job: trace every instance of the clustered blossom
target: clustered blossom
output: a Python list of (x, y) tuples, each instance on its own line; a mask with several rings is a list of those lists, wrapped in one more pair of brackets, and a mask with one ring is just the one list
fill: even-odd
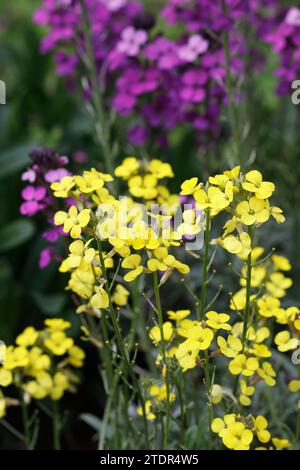
[[(227, 104), (224, 41), (223, 35), (226, 30), (230, 33), (231, 74), (236, 81), (244, 69), (244, 56), (252, 58), (252, 70), (261, 65), (262, 58), (256, 49), (249, 51), (249, 45), (237, 26), (244, 21), (262, 41), (272, 42), (274, 49), (282, 57), (282, 66), (277, 72), (284, 82), (278, 90), (287, 92), (287, 82), (295, 76), (299, 63), (299, 12), (297, 8), (287, 9), (281, 6), (279, 0), (267, 0), (262, 11), (260, 1), (225, 0), (224, 4), (207, 0), (185, 1), (169, 0), (158, 16), (165, 19), (166, 28), (159, 27), (140, 3), (129, 0), (116, 0), (109, 2), (101, 0), (86, 0), (87, 11), (93, 34), (93, 43), (96, 62), (102, 89), (108, 100), (107, 105), (112, 106), (121, 116), (130, 116), (129, 139), (134, 145), (143, 145), (151, 135), (157, 145), (166, 145), (169, 131), (180, 125), (189, 124), (196, 130), (202, 143), (218, 137), (221, 131), (220, 115), (223, 106)], [(58, 73), (67, 77), (69, 81), (75, 79), (79, 64), (85, 51), (83, 38), (81, 2), (74, 0), (69, 2), (44, 0), (43, 6), (34, 14), (34, 22), (50, 27), (50, 31), (42, 40), (41, 49), (44, 53), (54, 50)], [(168, 32), (169, 27), (179, 27), (175, 37), (169, 37)], [(279, 20), (285, 17), (282, 24)]]
[(48, 397), (54, 401), (60, 400), (66, 392), (75, 393), (79, 378), (72, 369), (83, 367), (85, 356), (84, 352), (65, 331), (72, 327), (70, 323), (60, 318), (45, 319), (43, 330), (38, 330), (31, 326), (27, 327), (16, 339), (15, 344), (7, 346), (3, 363), (0, 367), (0, 419), (5, 416), (7, 407), (20, 404), (15, 400), (9, 397), (10, 390), (12, 386), (18, 387), (21, 392), (27, 394), (27, 400), (42, 400)]
[(293, 7), (285, 14), (275, 30), (268, 35), (266, 39), (272, 46), (275, 53), (277, 53), (280, 59), (280, 67), (276, 70), (276, 74), (280, 81), (277, 91), (281, 96), (290, 93), (292, 82), (297, 79), (300, 71), (300, 8)]
[[(20, 207), (21, 214), (28, 217), (32, 217), (41, 211), (46, 217), (49, 228), (43, 233), (43, 238), (48, 242), (52, 244), (58, 241), (60, 236), (64, 233), (54, 225), (53, 219), (54, 213), (57, 209), (56, 202), (49, 187), (53, 182), (58, 182), (65, 177), (69, 176), (70, 174), (66, 167), (69, 162), (69, 157), (58, 155), (56, 151), (50, 148), (39, 148), (33, 150), (29, 156), (32, 162), (30, 167), (22, 174), (22, 180), (29, 183), (23, 190), (21, 194), (23, 201)], [(41, 250), (39, 264), (40, 268), (46, 268), (52, 259), (58, 259), (54, 246), (48, 246)]]

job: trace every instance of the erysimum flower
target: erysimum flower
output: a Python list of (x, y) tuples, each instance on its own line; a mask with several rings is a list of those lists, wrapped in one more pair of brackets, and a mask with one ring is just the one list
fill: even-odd
[(76, 206), (71, 206), (68, 212), (60, 211), (56, 213), (54, 217), (54, 221), (55, 225), (63, 225), (63, 229), (65, 233), (70, 232), (71, 238), (78, 238), (81, 233), (81, 229), (87, 226), (89, 222), (90, 218), (90, 213), (89, 209), (85, 209), (79, 212)]

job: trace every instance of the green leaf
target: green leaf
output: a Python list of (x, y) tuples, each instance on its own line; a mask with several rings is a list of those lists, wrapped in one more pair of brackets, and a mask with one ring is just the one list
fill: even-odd
[(4, 178), (10, 175), (18, 172), (25, 168), (29, 163), (28, 152), (33, 148), (33, 144), (22, 144), (24, 145), (19, 145), (9, 150), (0, 153), (0, 179)]
[(50, 316), (57, 315), (61, 313), (66, 303), (67, 299), (66, 295), (63, 293), (46, 294), (38, 292), (33, 292), (32, 295), (38, 307), (43, 314)]
[(32, 221), (24, 219), (19, 219), (12, 222), (1, 228), (0, 233), (0, 252), (5, 252), (17, 247), (23, 244), (29, 240), (33, 235), (35, 231), (35, 227)]

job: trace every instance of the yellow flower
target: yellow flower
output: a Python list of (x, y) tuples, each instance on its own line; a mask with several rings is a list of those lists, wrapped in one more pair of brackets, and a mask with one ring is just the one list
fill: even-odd
[(76, 240), (69, 245), (69, 249), (70, 253), (66, 261), (70, 268), (75, 268), (79, 267), (83, 270), (88, 269), (87, 264), (91, 264), (96, 254), (95, 248), (88, 248), (89, 244), (84, 244), (83, 240)]
[(227, 323), (230, 319), (229, 315), (224, 313), (218, 314), (218, 313), (214, 311), (211, 311), (207, 312), (205, 316), (206, 316), (207, 320), (205, 320), (205, 323), (210, 327), (217, 330), (221, 329), (229, 331), (231, 330), (231, 326)]
[(224, 445), (228, 448), (232, 450), (249, 450), (253, 439), (253, 432), (246, 428), (245, 424), (241, 422), (237, 421), (235, 415), (231, 414), (231, 415), (224, 415), (224, 421), (220, 418), (215, 418), (212, 423), (211, 427), (213, 432), (217, 433), (222, 440)]
[(275, 272), (270, 275), (270, 277), (269, 282), (266, 283), (266, 287), (268, 292), (273, 296), (277, 298), (281, 298), (285, 296), (286, 292), (286, 290), (290, 288), (291, 287), (293, 283), (291, 279), (284, 276), (281, 272)]
[[(152, 421), (156, 419), (156, 415), (152, 412), (151, 407), (152, 405), (151, 400), (147, 400), (145, 403), (145, 411), (147, 419), (147, 420)], [(137, 408), (137, 412), (139, 416), (142, 416), (143, 414), (143, 410), (141, 406)]]
[(274, 218), (277, 223), (281, 224), (285, 222), (285, 217), (281, 208), (277, 207), (269, 207), (270, 215)]
[(211, 387), (210, 400), (211, 402), (216, 405), (220, 403), (222, 401), (223, 397), (223, 390), (221, 386), (217, 384), (213, 384), (212, 389)]
[(50, 336), (44, 340), (44, 346), (55, 355), (60, 356), (64, 355), (73, 345), (74, 343), (73, 339), (66, 336), (66, 334), (62, 331), (55, 331), (51, 332)]
[(41, 348), (34, 346), (28, 353), (29, 362), (27, 367), (26, 368), (26, 374), (34, 376), (39, 372), (45, 369), (49, 369), (51, 365), (51, 360), (49, 356), (49, 355), (43, 353), (43, 351)]
[(13, 375), (11, 371), (4, 368), (1, 368), (0, 371), (0, 386), (2, 387), (6, 387), (10, 385), (13, 381)]
[(255, 374), (255, 373), (259, 367), (259, 363), (257, 359), (253, 357), (247, 358), (245, 354), (240, 354), (230, 361), (229, 366), (229, 370), (231, 374), (236, 375), (242, 374), (243, 375), (247, 377), (249, 377)]
[(240, 202), (237, 206), (236, 211), (242, 222), (244, 224), (248, 226), (257, 223), (263, 223), (269, 220), (270, 216), (269, 212), (266, 208), (265, 202), (262, 200), (255, 197), (251, 197), (249, 201), (244, 201)]
[(52, 379), (50, 374), (45, 371), (40, 371), (36, 376), (35, 380), (32, 380), (25, 384), (24, 387), (25, 391), (32, 397), (38, 400), (43, 399), (48, 395), (51, 388), (53, 384)]
[(19, 346), (14, 348), (13, 346), (9, 346), (6, 350), (6, 354), (5, 361), (4, 365), (6, 370), (11, 370), (22, 367), (26, 367), (27, 366), (29, 362), (28, 353), (27, 349), (23, 346)]
[(68, 212), (60, 211), (57, 212), (54, 217), (54, 221), (55, 225), (63, 225), (63, 231), (66, 233), (70, 232), (70, 236), (73, 238), (78, 238), (81, 233), (81, 229), (87, 226), (89, 222), (90, 218), (90, 213), (89, 209), (85, 209), (78, 213), (78, 210), (76, 206), (71, 206)]
[(256, 198), (261, 199), (267, 199), (271, 196), (275, 189), (275, 185), (270, 182), (264, 182), (261, 174), (258, 170), (254, 170), (246, 173), (245, 178), (246, 181), (242, 184), (243, 189), (250, 192), (255, 193)]
[(268, 347), (266, 345), (258, 344), (253, 344), (253, 348), (250, 348), (249, 351), (250, 352), (258, 357), (262, 358), (266, 358), (271, 357), (272, 354)]
[(131, 282), (137, 278), (143, 271), (143, 266), (139, 263), (141, 263), (141, 256), (137, 254), (133, 254), (123, 259), (122, 263), (122, 267), (126, 269), (130, 269), (131, 271), (127, 273), (124, 277), (125, 282)]
[(251, 251), (251, 239), (248, 233), (244, 232), (242, 233), (238, 237), (231, 235), (230, 235), (221, 240), (220, 243), (227, 251), (233, 254), (235, 254), (241, 257), (248, 256), (248, 255)]
[(258, 375), (264, 380), (267, 385), (271, 387), (275, 386), (276, 382), (275, 377), (276, 377), (276, 373), (272, 367), (270, 363), (265, 362), (261, 365), (263, 366), (257, 370)]
[(100, 172), (99, 174), (96, 170), (94, 171), (85, 171), (83, 175), (84, 176), (75, 176), (75, 182), (79, 189), (81, 193), (88, 194), (95, 191), (101, 189), (104, 185), (103, 177), (102, 179)]
[(200, 349), (200, 343), (193, 339), (188, 339), (180, 344), (175, 354), (176, 358), (178, 361), (183, 371), (184, 372), (195, 367), (197, 365), (197, 361)]
[(275, 336), (274, 340), (280, 352), (286, 352), (297, 348), (299, 342), (300, 341), (296, 338), (291, 337), (291, 333), (288, 331), (282, 331)]
[(286, 257), (277, 255), (273, 255), (271, 259), (276, 269), (282, 271), (289, 271), (293, 268), (292, 267), (290, 262)]
[(232, 335), (229, 335), (226, 341), (224, 337), (219, 336), (217, 339), (217, 343), (222, 353), (223, 354), (227, 357), (232, 358), (236, 357), (243, 348), (242, 341), (241, 343), (240, 339)]
[[(149, 390), (149, 393), (151, 397), (155, 397), (158, 401), (162, 401), (167, 399), (167, 388), (166, 384), (162, 385), (163, 386), (152, 385)], [(174, 401), (175, 399), (175, 395), (174, 393), (170, 393), (169, 396), (170, 401)]]
[(255, 387), (251, 386), (248, 386), (246, 381), (242, 379), (240, 382), (240, 391), (239, 400), (243, 407), (244, 406), (250, 406), (252, 401), (250, 397), (251, 397), (254, 395), (255, 391)]
[[(251, 287), (256, 288), (254, 287), (258, 287), (261, 285), (265, 278), (267, 273), (265, 267), (261, 266), (254, 266), (251, 271)], [(242, 276), (240, 280), (240, 282), (241, 286), (246, 287), (247, 268), (245, 266), (242, 270)]]
[(134, 157), (128, 157), (126, 158), (125, 158), (120, 166), (116, 167), (115, 171), (115, 175), (127, 181), (130, 177), (138, 172), (140, 165), (139, 161)]
[(280, 302), (277, 298), (268, 296), (265, 296), (260, 299), (258, 299), (257, 304), (259, 312), (260, 315), (266, 318), (270, 318), (277, 315), (278, 314), (278, 310), (280, 310)]
[[(174, 328), (171, 322), (165, 322), (163, 325), (163, 340), (169, 342), (172, 337), (174, 332)], [(156, 346), (162, 340), (160, 327), (156, 326), (150, 330), (149, 336), (152, 341)]]
[(190, 179), (185, 181), (181, 186), (181, 190), (180, 194), (183, 195), (192, 195), (196, 190), (198, 186), (198, 178), (196, 177)]
[(63, 331), (70, 328), (71, 327), (71, 323), (60, 318), (53, 318), (49, 319), (46, 319), (44, 322), (45, 326), (51, 331)]
[(117, 284), (113, 294), (112, 297), (113, 302), (117, 305), (121, 307), (125, 306), (128, 302), (128, 298), (130, 294), (130, 293), (123, 285), (119, 284)]
[[(293, 380), (289, 383), (288, 387), (290, 391), (290, 392), (295, 393), (300, 392), (300, 380), (296, 379), (298, 380)], [(0, 384), (1, 386), (1, 382)]]
[(75, 345), (73, 345), (68, 351), (69, 359), (69, 363), (74, 367), (78, 368), (82, 367), (84, 362), (85, 356), (85, 352), (79, 347)]
[[(199, 322), (192, 322), (188, 328), (179, 328), (177, 331), (180, 336), (197, 341), (199, 344), (199, 350), (204, 350), (208, 349), (210, 345), (213, 340), (214, 335), (212, 330), (208, 328), (203, 328)], [(186, 322), (183, 326), (188, 324)]]
[(109, 298), (107, 293), (103, 287), (99, 286), (95, 286), (95, 293), (92, 297), (90, 302), (91, 302), (92, 307), (101, 309), (105, 309), (108, 308), (109, 304)]
[(5, 416), (6, 412), (6, 402), (5, 397), (4, 399), (1, 395), (0, 398), (0, 419), (1, 419)]
[(260, 442), (265, 443), (269, 442), (271, 438), (271, 434), (270, 433), (267, 429), (268, 425), (268, 421), (262, 416), (260, 415), (255, 418), (254, 423), (254, 428), (257, 437)]
[(55, 182), (51, 184), (51, 188), (54, 192), (54, 196), (60, 198), (67, 198), (69, 195), (70, 190), (75, 186), (74, 178), (71, 176), (66, 176), (59, 182)]
[(284, 439), (272, 438), (272, 442), (277, 450), (282, 450), (288, 448), (290, 446), (290, 442), (286, 439)]
[(230, 181), (226, 183), (224, 192), (219, 189), (221, 188), (214, 187), (210, 187), (208, 190), (208, 198), (210, 202), (213, 209), (213, 214), (217, 214), (216, 213), (223, 210), (230, 205), (233, 200), (233, 185), (231, 181)]
[(64, 393), (68, 388), (69, 386), (69, 382), (66, 376), (63, 372), (58, 371), (54, 376), (53, 379), (53, 384), (49, 394), (52, 400), (56, 401), (61, 399)]
[(179, 322), (183, 320), (191, 314), (191, 311), (189, 310), (180, 310), (174, 311), (169, 310), (167, 313), (168, 317), (172, 320)]
[(22, 346), (26, 347), (31, 346), (36, 342), (39, 336), (39, 333), (32, 327), (27, 327), (23, 332), (23, 333), (19, 335), (16, 339), (16, 343), (18, 346)]

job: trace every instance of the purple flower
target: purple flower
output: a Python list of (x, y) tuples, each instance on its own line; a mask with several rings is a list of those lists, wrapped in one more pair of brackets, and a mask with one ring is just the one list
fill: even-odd
[(58, 182), (62, 180), (65, 176), (70, 176), (70, 172), (64, 168), (59, 168), (57, 169), (49, 170), (45, 175), (45, 180), (49, 183)]
[(128, 136), (129, 142), (130, 142), (135, 145), (140, 146), (144, 145), (146, 141), (149, 137), (149, 131), (146, 127), (140, 126), (134, 126), (129, 129)]
[(151, 61), (155, 61), (158, 67), (163, 70), (169, 70), (179, 65), (181, 61), (178, 56), (178, 49), (177, 44), (170, 40), (162, 37), (158, 37), (160, 38), (155, 39), (153, 43), (146, 46), (145, 51), (145, 56)]
[(55, 249), (52, 247), (46, 247), (48, 248), (44, 248), (40, 253), (39, 260), (39, 268), (41, 269), (45, 269), (53, 260), (57, 260), (57, 258), (55, 255)]
[(31, 183), (35, 182), (36, 178), (36, 174), (34, 170), (32, 168), (28, 168), (22, 175), (21, 177), (22, 181), (27, 181)]
[(285, 21), (288, 25), (296, 26), (300, 26), (300, 9), (295, 7), (292, 7), (288, 12), (286, 16)]
[(138, 30), (131, 26), (127, 26), (123, 31), (121, 35), (121, 39), (117, 46), (117, 51), (122, 52), (131, 57), (137, 56), (140, 51), (142, 45), (146, 42), (148, 37), (147, 33), (143, 30)]
[(178, 54), (179, 58), (186, 62), (194, 62), (198, 57), (200, 55), (204, 53), (208, 50), (209, 45), (208, 41), (204, 39), (201, 35), (192, 35), (189, 39), (187, 45), (183, 46), (178, 50)]
[(46, 189), (41, 186), (36, 188), (32, 186), (28, 186), (22, 190), (22, 196), (25, 202), (22, 203), (20, 209), (21, 214), (30, 217), (34, 215), (45, 207), (43, 200), (46, 195)]
[(109, 10), (113, 12), (117, 11), (118, 10), (127, 4), (127, 0), (102, 0), (102, 1), (108, 9)]

